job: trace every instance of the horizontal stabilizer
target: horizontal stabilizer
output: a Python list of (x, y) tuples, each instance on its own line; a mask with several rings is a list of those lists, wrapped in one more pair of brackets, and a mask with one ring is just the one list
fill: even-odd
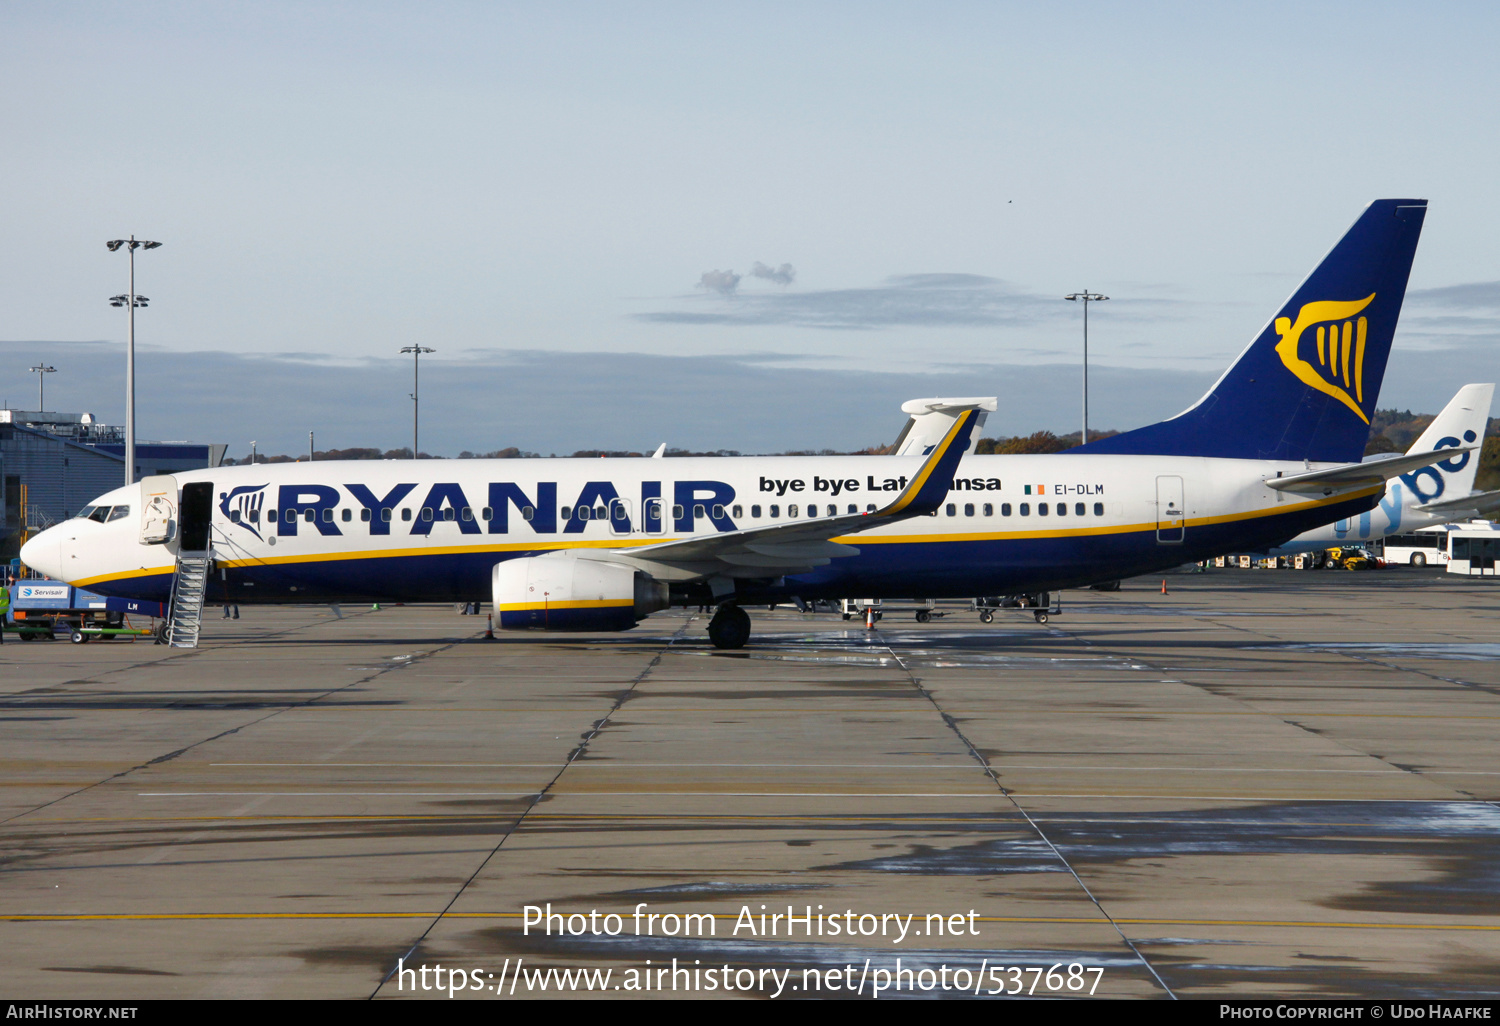
[(901, 408), (910, 418), (895, 443), (891, 455), (926, 455), (942, 440), (960, 414), (968, 410), (980, 411), (975, 430), (983, 428), (988, 411), (993, 413), (998, 407), (998, 397), (968, 397), (964, 398), (930, 398), (913, 400), (903, 403)]
[(1273, 489), (1301, 493), (1324, 493), (1380, 483), (1420, 468), (1449, 459), (1456, 453), (1471, 452), (1475, 447), (1471, 446), (1466, 448), (1449, 448), (1431, 452), (1409, 454), (1392, 458), (1368, 462), (1348, 464), (1291, 476), (1267, 479), (1266, 484)]
[(1477, 516), (1500, 509), (1500, 490), (1493, 490), (1429, 503), (1413, 507), (1418, 512), (1434, 514), (1448, 514), (1470, 512)]

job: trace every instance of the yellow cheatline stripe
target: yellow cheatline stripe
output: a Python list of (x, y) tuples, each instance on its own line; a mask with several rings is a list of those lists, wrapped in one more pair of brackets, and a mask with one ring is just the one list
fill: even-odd
[[(1159, 527), (1155, 521), (1135, 524), (1082, 528), (952, 534), (907, 535), (876, 537), (861, 535), (841, 536), (830, 540), (854, 545), (951, 542), (1073, 537), (1153, 532)], [(1334, 497), (1221, 516), (1192, 518), (1171, 526), (1185, 528), (1257, 519), (1289, 512), (1305, 510), (1374, 494), (1385, 489), (1383, 484), (1354, 492), (1344, 493)]]
[(612, 607), (616, 608), (633, 606), (633, 599), (625, 600), (581, 600), (516, 603), (502, 603), (498, 608), (502, 611), (520, 611), (531, 610), (597, 608)]
[[(525, 912), (491, 912), (383, 911), (379, 912), (120, 913), (64, 914), (0, 914), (0, 921), (25, 922), (153, 921), (345, 920), (449, 918), (453, 919), (524, 920)], [(1500, 932), (1500, 924), (1432, 923), (1400, 923), (1280, 920), (1114, 917), (1112, 922), (1123, 925), (1278, 928), (1310, 928)], [(1101, 916), (974, 916), (975, 921), (989, 923), (1106, 925), (1111, 921)], [(715, 920), (736, 921), (741, 917), (736, 913), (700, 913)], [(910, 913), (914, 918), (925, 919), (926, 913)], [(627, 909), (615, 914), (627, 917), (633, 913)]]
[[(353, 551), (218, 561), (224, 567), (245, 567), (454, 554), (495, 553), (525, 550), (611, 549), (626, 550), (685, 539), (660, 536), (591, 540), (536, 540), (523, 543), (490, 544)], [(838, 536), (831, 541), (859, 546), (875, 544), (892, 545), (1097, 536), (1155, 531), (1159, 524), (1152, 522), (1083, 528), (1057, 528), (1023, 531), (1003, 531), (874, 536), (862, 533)], [(1220, 516), (1192, 518), (1177, 526), (1187, 528), (1252, 520), (1329, 505), (1382, 492), (1384, 483), (1330, 497)], [(172, 567), (157, 567), (80, 579), (70, 582), (81, 587), (118, 580), (172, 574)]]

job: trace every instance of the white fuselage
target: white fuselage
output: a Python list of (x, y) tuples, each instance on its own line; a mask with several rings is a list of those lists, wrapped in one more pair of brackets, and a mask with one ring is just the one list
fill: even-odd
[[(894, 497), (922, 463), (921, 458), (856, 456), (315, 462), (214, 468), (175, 475), (178, 486), (209, 480), (213, 484), (212, 551), (222, 588), (239, 601), (295, 601), (360, 597), (452, 600), (484, 598), (493, 564), (514, 556), (577, 548), (635, 550), (666, 541), (866, 509)], [(1071, 586), (1201, 559), (1251, 544), (1268, 545), (1340, 516), (1358, 516), (1379, 490), (1369, 485), (1313, 497), (1276, 492), (1264, 480), (1310, 470), (1305, 463), (1142, 455), (967, 455), (939, 512), (837, 539), (861, 550), (807, 575), (742, 586), (755, 595), (961, 596)], [(32, 538), (23, 554), (28, 565), (103, 593), (161, 599), (169, 589), (177, 544), (141, 544), (140, 486), (126, 486), (95, 499), (94, 506), (131, 506), (131, 514), (101, 521), (76, 518)]]

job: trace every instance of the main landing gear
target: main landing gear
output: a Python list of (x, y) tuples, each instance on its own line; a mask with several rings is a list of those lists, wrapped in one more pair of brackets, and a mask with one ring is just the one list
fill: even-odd
[(709, 637), (715, 647), (721, 649), (735, 649), (742, 648), (750, 638), (751, 622), (749, 615), (736, 605), (722, 605), (718, 609), (708, 624)]

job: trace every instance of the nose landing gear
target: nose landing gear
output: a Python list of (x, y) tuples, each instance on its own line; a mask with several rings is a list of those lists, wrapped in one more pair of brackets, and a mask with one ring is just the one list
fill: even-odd
[(749, 615), (736, 605), (722, 605), (718, 609), (708, 624), (709, 638), (715, 647), (721, 649), (735, 649), (742, 648), (750, 638), (751, 621)]

